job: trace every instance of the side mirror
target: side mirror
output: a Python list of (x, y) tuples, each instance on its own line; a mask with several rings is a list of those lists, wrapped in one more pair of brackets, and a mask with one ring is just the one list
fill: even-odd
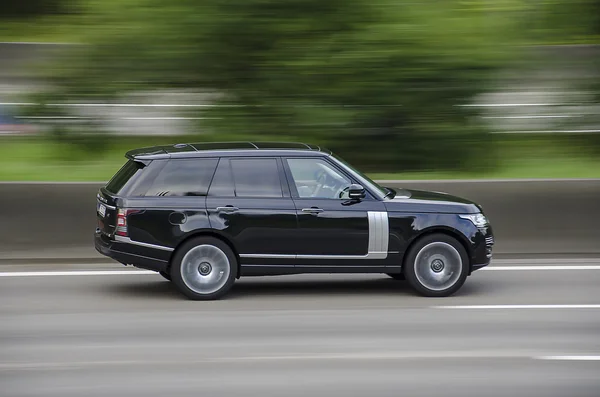
[(348, 192), (348, 196), (349, 198), (354, 200), (358, 199), (362, 199), (366, 196), (366, 192), (363, 186), (362, 186), (358, 184), (350, 184)]

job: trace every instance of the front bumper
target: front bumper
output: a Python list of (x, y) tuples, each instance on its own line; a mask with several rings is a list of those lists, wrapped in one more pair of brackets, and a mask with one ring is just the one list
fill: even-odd
[(488, 260), (482, 263), (474, 263), (472, 266), (471, 272), (482, 268), (488, 266), (491, 262), (491, 256)]
[(97, 228), (94, 236), (95, 248), (99, 253), (125, 265), (131, 265), (140, 268), (158, 272), (167, 270), (168, 265), (168, 261), (160, 259), (129, 252), (130, 248), (127, 243), (111, 240), (98, 229)]
[(491, 228), (487, 228), (476, 251), (474, 258), (472, 260), (471, 272), (482, 268), (489, 265), (491, 262), (493, 254), (493, 246), (495, 243), (494, 237), (491, 231)]

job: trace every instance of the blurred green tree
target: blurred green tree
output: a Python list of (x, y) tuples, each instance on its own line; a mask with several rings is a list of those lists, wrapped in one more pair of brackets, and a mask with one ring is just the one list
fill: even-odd
[(72, 4), (78, 0), (2, 0), (0, 3), (0, 19), (25, 18), (30, 18), (45, 15), (65, 14), (66, 13), (75, 12), (78, 8), (76, 4)]
[(95, 1), (86, 41), (91, 45), (72, 49), (69, 55), (53, 72), (54, 86), (60, 89), (51, 96), (72, 100), (87, 97), (105, 98), (123, 93), (170, 87), (183, 87), (218, 93), (217, 107), (199, 111), (204, 116), (215, 116), (209, 130), (226, 139), (228, 135), (258, 139), (265, 137), (295, 138), (324, 144), (369, 170), (452, 169), (492, 166), (490, 136), (477, 120), (476, 108), (467, 106), (479, 94), (485, 91), (499, 69), (512, 59), (518, 36), (516, 12), (523, 6), (519, 0), (431, 0), (418, 2), (353, 0), (182, 0), (175, 2), (152, 0)]

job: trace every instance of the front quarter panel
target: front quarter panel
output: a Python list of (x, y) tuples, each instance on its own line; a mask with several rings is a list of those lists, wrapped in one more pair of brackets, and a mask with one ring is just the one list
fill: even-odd
[(484, 264), (490, 261), (487, 256), (486, 237), (492, 237), (491, 226), (484, 229), (478, 229), (471, 221), (461, 218), (456, 214), (420, 213), (417, 212), (413, 213), (388, 211), (390, 230), (390, 251), (396, 251), (400, 253), (403, 258), (411, 244), (424, 234), (435, 232), (443, 232), (457, 237), (467, 250), (472, 265)]

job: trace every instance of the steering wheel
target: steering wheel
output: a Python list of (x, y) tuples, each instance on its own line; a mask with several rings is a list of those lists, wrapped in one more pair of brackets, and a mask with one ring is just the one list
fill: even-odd
[(336, 175), (329, 172), (325, 169), (323, 169), (315, 172), (315, 177), (317, 185), (313, 194), (313, 197), (321, 197), (323, 190), (328, 190), (326, 197), (331, 198), (341, 197), (341, 195), (343, 192), (343, 187), (346, 181), (336, 177)]
[(317, 183), (317, 185), (312, 195), (312, 197), (320, 197), (320, 195), (324, 187), (327, 183), (329, 177), (328, 173), (324, 170), (320, 170), (315, 172), (315, 179)]

